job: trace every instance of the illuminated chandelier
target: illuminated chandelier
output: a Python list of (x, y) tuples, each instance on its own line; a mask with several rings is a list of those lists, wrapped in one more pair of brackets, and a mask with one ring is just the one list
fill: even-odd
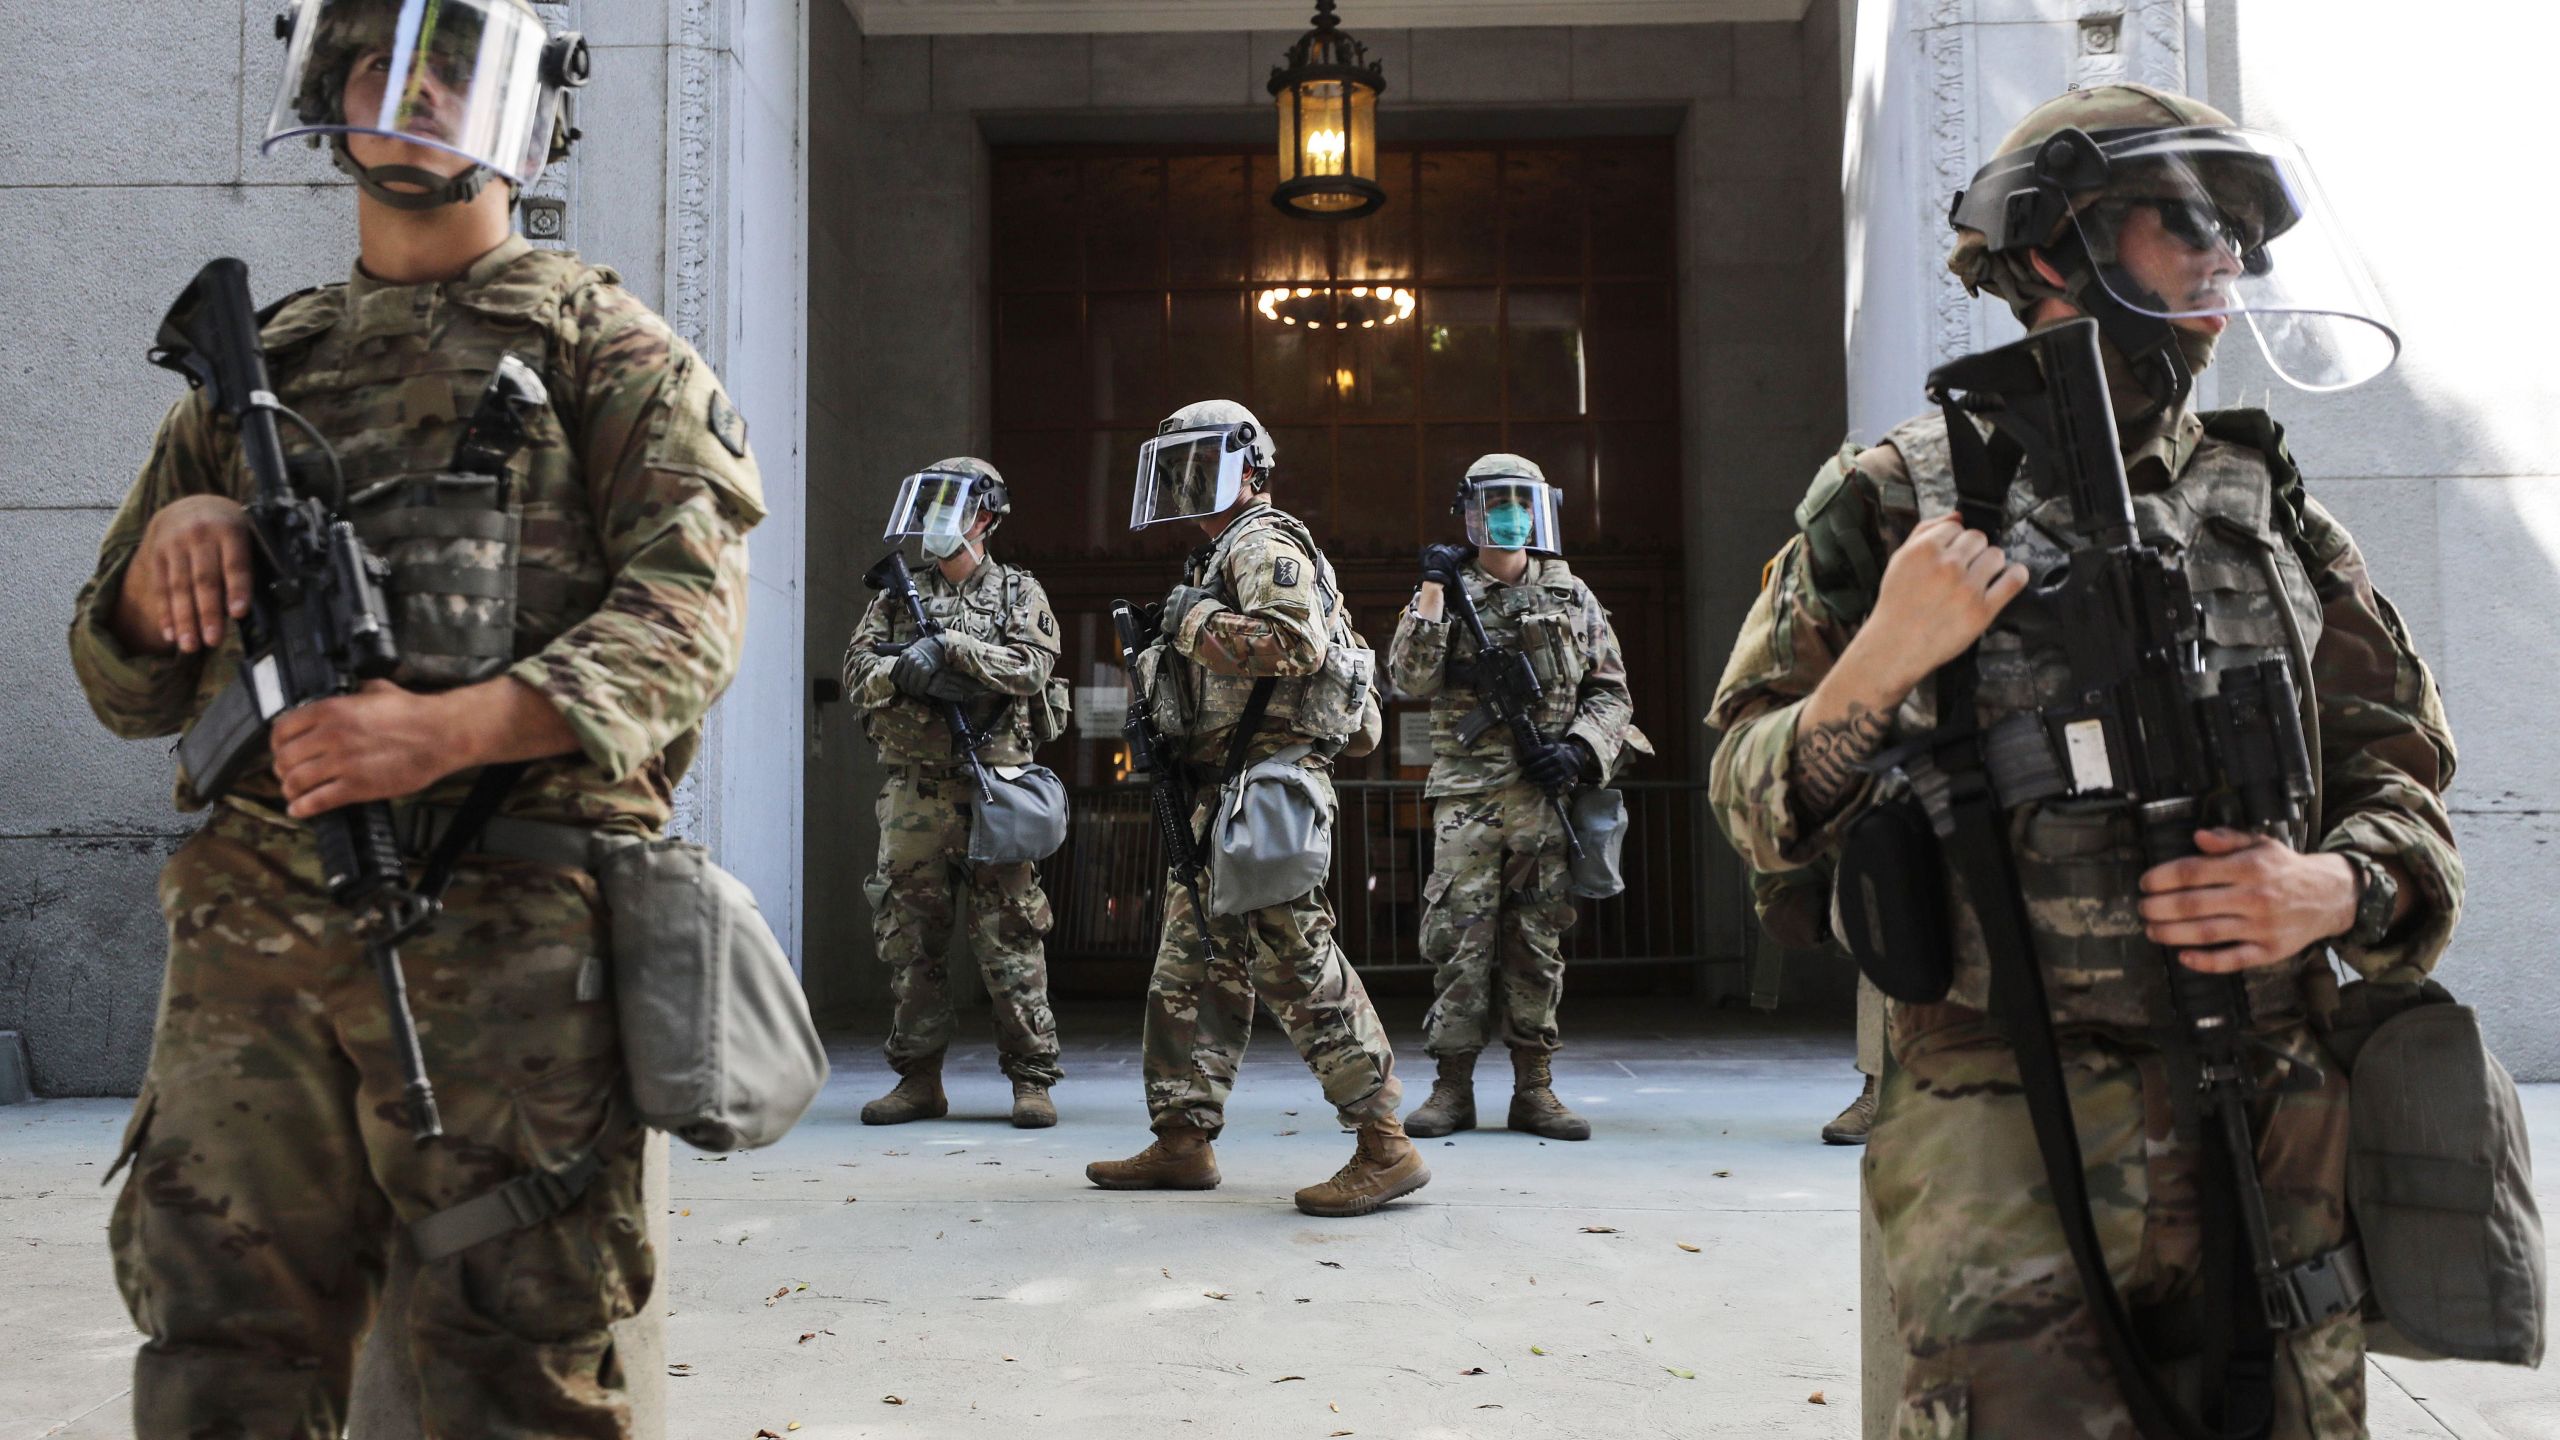
[(1382, 63), (1370, 58), (1363, 44), (1341, 29), (1333, 0), (1320, 0), (1311, 27), (1273, 70), (1267, 88), (1277, 105), (1279, 182), (1270, 199), (1284, 214), (1311, 219), (1349, 219), (1375, 212), (1387, 199), (1379, 182), (1375, 132), (1377, 99), (1386, 86)]
[(1312, 284), (1268, 287), (1257, 293), (1254, 304), (1264, 318), (1310, 329), (1372, 329), (1411, 320), (1416, 304), (1414, 292), (1401, 286)]

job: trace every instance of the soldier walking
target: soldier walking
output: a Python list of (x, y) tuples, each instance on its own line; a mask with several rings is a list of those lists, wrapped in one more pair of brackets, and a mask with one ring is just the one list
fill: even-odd
[[(1350, 625), (1334, 573), (1304, 523), (1271, 503), (1277, 444), (1244, 405), (1217, 399), (1177, 410), (1142, 451), (1131, 528), (1189, 519), (1210, 539), (1160, 605), (1160, 639), (1151, 661), (1162, 697), (1133, 695), (1131, 704), (1151, 704), (1166, 732), (1182, 736), (1198, 799), (1189, 822), (1198, 833), (1221, 807), (1227, 782), (1255, 764), (1286, 757), (1317, 796), (1330, 834), (1332, 758), (1358, 735), (1375, 744), (1377, 717), (1368, 668), (1352, 664)], [(1144, 1026), (1145, 1085), (1155, 1141), (1134, 1157), (1087, 1166), (1092, 1183), (1110, 1189), (1210, 1189), (1220, 1181), (1212, 1150), (1259, 1001), (1279, 1019), (1346, 1128), (1358, 1130), (1353, 1156), (1331, 1179), (1295, 1192), (1299, 1211), (1328, 1218), (1366, 1214), (1427, 1184), (1431, 1175), (1396, 1115), (1401, 1091), (1380, 1017), (1335, 936), (1318, 856), (1315, 882), (1301, 893), (1234, 914), (1199, 915), (1188, 887), (1169, 877)]]
[[(408, 1335), (427, 1434), (617, 1438), (630, 1429), (624, 1376), (609, 1328), (649, 1301), (657, 1268), (641, 1206), (642, 1133), (625, 1116), (620, 1031), (604, 980), (605, 920), (584, 858), (593, 834), (658, 835), (711, 704), (736, 672), (746, 623), (748, 531), (764, 513), (745, 426), (704, 360), (608, 272), (510, 233), (513, 199), (574, 137), (563, 94), (588, 74), (583, 42), (549, 36), (528, 0), (301, 0), (268, 147), (308, 135), (354, 179), (360, 251), (351, 279), (290, 296), (263, 321), (273, 399), (309, 428), (285, 430), (289, 474), (338, 501), (368, 542), (389, 552), (398, 674), (276, 716), (268, 742), (162, 871), (169, 955), (150, 1069), (123, 1143), (110, 1239), (123, 1298), (146, 1339), (134, 1367), (134, 1432), (151, 1440), (217, 1435), (334, 1437), (344, 1430), (353, 1367), (399, 1227), (421, 1238)], [(186, 730), (235, 677), (255, 582), (240, 431), (194, 391), (171, 410), (80, 594), (69, 643), (83, 689), (108, 728), (133, 739)], [(326, 880), (309, 821), (352, 804), (389, 800), (413, 860), (442, 832), (483, 768), (531, 761), (456, 874), (440, 925), (402, 948), (410, 1003), (442, 1108), (442, 1139), (413, 1138), (389, 1003)], [(510, 359), (548, 388), (501, 483), (451, 474), (463, 419)], [(201, 812), (208, 799), (182, 774), (177, 804)]]
[(941, 706), (955, 701), (984, 743), (977, 756), (987, 766), (1027, 765), (1035, 747), (1062, 732), (1065, 716), (1050, 683), (1062, 643), (1046, 593), (1029, 571), (992, 558), (987, 540), (1012, 509), (1009, 488), (991, 464), (956, 456), (904, 480), (885, 538), (917, 537), (931, 564), (915, 583), (937, 634), (919, 635), (900, 598), (884, 590), (866, 611), (844, 651), (843, 687), (891, 772), (874, 807), (880, 839), (876, 869), (865, 885), (879, 958), (890, 968), (895, 1010), (885, 1053), (899, 1083), (860, 1112), (864, 1124), (885, 1125), (942, 1117), (949, 1110), (941, 1073), (955, 1026), (945, 954), (960, 921), (994, 1006), (999, 1065), (1012, 1084), (1011, 1124), (1044, 1129), (1058, 1120), (1049, 1092), (1061, 1077), (1056, 1023), (1048, 998), (1044, 943), (1054, 917), (1032, 861), (980, 862), (970, 856), (973, 811), (979, 799), (967, 757), (958, 750)]
[[(1605, 784), (1629, 748), (1650, 755), (1651, 745), (1634, 725), (1621, 650), (1605, 608), (1562, 558), (1557, 492), (1534, 462), (1513, 454), (1488, 454), (1469, 466), (1452, 505), (1471, 543), (1426, 546), (1421, 587), (1399, 619), (1389, 652), (1388, 672), (1399, 695), (1431, 701), (1433, 759), (1424, 794), (1435, 802), (1433, 869), (1425, 887), (1420, 948), (1435, 965), (1435, 998), (1424, 1019), (1426, 1048), (1439, 1067), (1429, 1098), (1405, 1119), (1410, 1135), (1431, 1138), (1476, 1128), (1473, 1074), (1480, 1053), (1497, 1039), (1509, 1050), (1515, 1075), (1507, 1127), (1557, 1140), (1587, 1140), (1591, 1126), (1553, 1094), (1551, 1073), (1565, 969), (1560, 942), (1578, 916), (1570, 877), (1568, 833), (1555, 798), (1578, 786)], [(1475, 644), (1469, 633), (1452, 639), (1446, 591), (1463, 585), (1493, 646), (1526, 657), (1541, 687), (1535, 723), (1544, 745), (1532, 755), (1486, 710), (1474, 684)]]

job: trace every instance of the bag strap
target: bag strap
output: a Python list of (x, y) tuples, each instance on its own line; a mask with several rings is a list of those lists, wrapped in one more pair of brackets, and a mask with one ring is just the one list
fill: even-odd
[(569, 1160), (555, 1167), (537, 1167), (471, 1199), (423, 1217), (406, 1227), (420, 1264), (430, 1264), (502, 1236), (546, 1223), (576, 1206), (612, 1156), (641, 1126), (618, 1081), (594, 1138)]
[[(1975, 910), (1990, 961), (1993, 1015), (2017, 1060), (2021, 1087), (2057, 1214), (2093, 1323), (2126, 1406), (2142, 1434), (2161, 1440), (2231, 1440), (2265, 1435), (2272, 1417), (2272, 1358), (2245, 1354), (2231, 1322), (2232, 1245), (2206, 1240), (2207, 1395), (2220, 1395), (2222, 1417), (2240, 1417), (2236, 1426), (2208, 1426), (2187, 1412), (2143, 1349), (2095, 1228), (2086, 1171), (2048, 1001), (1974, 711), (1978, 685), (1978, 642), (1938, 671), (1939, 728), (1951, 740), (1935, 750), (1953, 830), (1947, 850)], [(1951, 403), (1944, 408), (1963, 522), (1995, 539), (2006, 526), (2007, 495), (2024, 453), (2003, 434), (1987, 442), (1970, 417)], [(2259, 1337), (2271, 1352), (2273, 1337), (2258, 1326)]]
[(515, 785), (530, 768), (530, 762), (515, 762), (484, 768), (425, 860), (419, 893), (439, 903), (450, 886), (463, 855), (472, 849)]
[(1243, 712), (1231, 736), (1220, 781), (1221, 790), (1231, 784), (1244, 769), (1250, 746), (1262, 728), (1267, 708), (1277, 685), (1276, 677), (1262, 677), (1254, 683)]

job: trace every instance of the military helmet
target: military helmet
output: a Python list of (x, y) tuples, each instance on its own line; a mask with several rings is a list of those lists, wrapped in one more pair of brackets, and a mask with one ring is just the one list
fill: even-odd
[(1222, 398), (1191, 403), (1178, 409), (1158, 425), (1158, 434), (1222, 427), (1250, 427), (1249, 436), (1240, 428), (1237, 432), (1266, 489), (1276, 465), (1276, 442), (1269, 431), (1248, 408), (1239, 402)]
[[(577, 32), (549, 35), (530, 0), (445, 0), (423, 7), (397, 0), (294, 0), (276, 19), (276, 33), (288, 46), (285, 72), (262, 152), (292, 137), (330, 145), (336, 165), (384, 203), (413, 210), (469, 200), (497, 176), (521, 190), (546, 166), (566, 158), (577, 136), (569, 93), (586, 84), (591, 66), (588, 46)], [(368, 133), (443, 150), (472, 161), (472, 168), (452, 178), (408, 166), (363, 167), (347, 151), (347, 136)], [(386, 59), (383, 98), (370, 114), (349, 114), (349, 89), (358, 61), (377, 52)], [(388, 74), (394, 60), (409, 67), (404, 75)], [(417, 187), (391, 190), (384, 181)]]
[(2378, 294), (2298, 147), (2282, 137), (2245, 128), (2207, 103), (2129, 82), (2071, 92), (2038, 107), (2020, 122), (1949, 207), (1956, 238), (1946, 264), (1972, 291), (1991, 290), (2026, 321), (2044, 300), (2061, 299), (2095, 319), (2143, 389), (2164, 405), (2182, 400), (2224, 325), (2241, 317), (2278, 375), (2306, 390), (2342, 389), (2377, 374), (2397, 355), (2397, 339)]
[(928, 468), (930, 471), (971, 476), (979, 482), (974, 491), (979, 509), (991, 511), (1000, 517), (1009, 516), (1011, 508), (1009, 487), (995, 466), (977, 457), (959, 456), (938, 461)]
[(1222, 513), (1234, 506), (1243, 492), (1248, 465), (1256, 488), (1269, 489), (1276, 464), (1276, 441), (1248, 408), (1237, 402), (1222, 399), (1197, 402), (1180, 408), (1161, 422), (1155, 435), (1140, 445), (1129, 525), (1133, 531), (1170, 520), (1191, 519)]
[(1521, 550), (1551, 557), (1561, 555), (1560, 493), (1535, 462), (1517, 454), (1498, 452), (1481, 456), (1469, 466), (1459, 482), (1450, 512), (1462, 518), (1469, 541), (1482, 548)]

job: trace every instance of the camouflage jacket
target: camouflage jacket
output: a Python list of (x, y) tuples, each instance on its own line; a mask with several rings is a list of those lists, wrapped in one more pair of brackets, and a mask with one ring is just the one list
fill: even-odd
[[(672, 793), (698, 746), (700, 720), (734, 675), (743, 643), (748, 589), (746, 533), (765, 513), (744, 426), (709, 366), (610, 272), (512, 237), (449, 284), (390, 285), (364, 275), (289, 298), (262, 332), (278, 395), (331, 440), (352, 495), (388, 479), (442, 470), (500, 357), (514, 353), (540, 371), (552, 397), (511, 468), (523, 534), (511, 675), (545, 696), (577, 736), (579, 751), (535, 764), (507, 801), (507, 814), (655, 832), (669, 819)], [(79, 595), (69, 635), (75, 669), (96, 714), (116, 734), (134, 739), (180, 733), (234, 676), (239, 656), (236, 630), (212, 656), (130, 654), (109, 626), (125, 573), (153, 513), (184, 495), (217, 494), (248, 501), (254, 488), (239, 459), (236, 428), (191, 392), (163, 420), (148, 461), (104, 538), (96, 571)], [(232, 788), (231, 802), (281, 815), (281, 788), (263, 760)], [(457, 804), (472, 778), (468, 772), (432, 786), (423, 799)], [(288, 459), (308, 454), (309, 441), (286, 426)], [(205, 803), (181, 782), (176, 802), (190, 811)]]
[(1258, 679), (1277, 679), (1264, 722), (1247, 754), (1256, 759), (1290, 745), (1329, 738), (1302, 728), (1298, 714), (1324, 669), (1332, 642), (1330, 612), (1343, 603), (1332, 584), (1330, 567), (1301, 520), (1259, 501), (1185, 563), (1184, 583), (1210, 589), (1219, 597), (1194, 607), (1164, 643), (1176, 663), (1165, 666), (1167, 678), (1186, 699), (1187, 720), (1174, 731), (1186, 737), (1186, 757), (1195, 764), (1222, 765), (1231, 735)]
[[(2378, 945), (2335, 947), (2364, 976), (2403, 981), (2422, 977), (2445, 949), (2460, 909), (2464, 875), (2442, 798), (2457, 759), (2436, 686), (2345, 527), (2309, 495), (2277, 496), (2263, 451), (2206, 434), (2198, 417), (2186, 416), (2128, 458), (2144, 534), (2178, 551), (2203, 611), (2205, 646), (2220, 664), (2286, 653), (2285, 606), (2308, 648), (2318, 724), (2319, 833), (2293, 837), (2303, 849), (2349, 849), (2396, 860), (2410, 876), (2414, 908)], [(1953, 508), (1944, 420), (1933, 414), (1900, 427), (1874, 449), (1847, 449), (1820, 474), (1798, 518), (1806, 528), (1773, 559), (1722, 679), (1707, 723), (1724, 731), (1713, 762), (1713, 805), (1728, 836), (1754, 870), (1781, 872), (1834, 859), (1845, 828), (1872, 796), (1872, 781), (1827, 821), (1803, 816), (1789, 790), (1797, 712), (1847, 646), (1872, 602), (1883, 560), (1921, 518)], [(2157, 1002), (2157, 965), (2134, 908), (2139, 845), (2065, 801), (2013, 812), (2012, 841), (2058, 1021), (2139, 1028)], [(1981, 718), (2060, 699), (2052, 637), (2036, 638), (2034, 606), (2021, 603), (2003, 614), (1981, 644)], [(1986, 1006), (1987, 970), (1976, 926), (1957, 922), (1957, 984), (1946, 1005), (1896, 1007), (1896, 1037), (1959, 1023)], [(2041, 580), (2061, 558), (2062, 518), (2022, 480), (2012, 493), (2002, 546)], [(2265, 1016), (2298, 1002), (2292, 967), (2251, 972), (2252, 1007)], [(1896, 716), (1895, 739), (1934, 724), (1934, 682), (1923, 682)], [(1962, 892), (1950, 884), (1951, 913), (1962, 915)]]
[[(1628, 748), (1651, 755), (1651, 745), (1634, 724), (1622, 651), (1604, 605), (1563, 560), (1532, 557), (1520, 583), (1505, 586), (1472, 562), (1460, 577), (1493, 644), (1523, 651), (1542, 689), (1534, 718), (1543, 738), (1578, 738), (1597, 756), (1604, 781), (1618, 770)], [(1410, 604), (1400, 614), (1386, 664), (1396, 694), (1407, 699), (1430, 699), (1434, 757), (1425, 791), (1431, 797), (1480, 793), (1508, 786), (1519, 777), (1519, 757), (1508, 725), (1491, 724), (1469, 745), (1462, 742), (1461, 728), (1481, 704), (1465, 674), (1475, 659), (1474, 639), (1446, 611), (1438, 621), (1422, 619)]]
[[(956, 584), (930, 563), (914, 575), (927, 615), (943, 628), (950, 664), (989, 693), (965, 704), (970, 723), (989, 735), (979, 757), (987, 763), (1026, 764), (1042, 735), (1036, 726), (1061, 649), (1058, 626), (1044, 589), (1027, 570), (989, 558)], [(939, 702), (903, 695), (890, 680), (896, 657), (873, 653), (875, 643), (905, 643), (915, 638), (915, 627), (902, 600), (884, 592), (874, 598), (852, 635), (844, 655), (842, 676), (847, 699), (863, 712), (866, 732), (889, 762), (938, 770), (961, 765)]]

